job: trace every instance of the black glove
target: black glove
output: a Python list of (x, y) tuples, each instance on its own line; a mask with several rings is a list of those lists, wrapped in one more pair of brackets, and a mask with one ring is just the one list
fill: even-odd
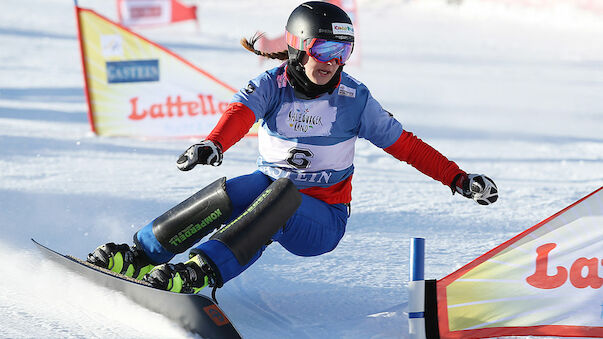
[(223, 153), (220, 145), (208, 140), (204, 140), (199, 143), (191, 146), (183, 153), (180, 156), (177, 161), (177, 167), (184, 172), (190, 170), (198, 164), (218, 166), (222, 163)]
[(455, 191), (467, 198), (475, 200), (478, 204), (485, 205), (489, 205), (497, 201), (498, 197), (498, 190), (496, 185), (493, 180), (486, 176), (481, 174), (458, 174), (452, 184), (453, 195)]

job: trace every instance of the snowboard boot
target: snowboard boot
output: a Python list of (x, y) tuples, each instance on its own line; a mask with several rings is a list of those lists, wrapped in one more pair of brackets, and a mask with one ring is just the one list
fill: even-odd
[(150, 271), (142, 280), (149, 283), (154, 287), (160, 289), (178, 293), (197, 293), (206, 286), (215, 286), (215, 275), (210, 267), (199, 255), (195, 255), (191, 259), (184, 263), (172, 264), (168, 263), (157, 266)]
[(87, 262), (91, 263), (95, 265), (138, 280), (141, 280), (154, 266), (143, 251), (135, 245), (131, 247), (126, 244), (107, 243), (98, 247), (91, 253), (87, 256)]

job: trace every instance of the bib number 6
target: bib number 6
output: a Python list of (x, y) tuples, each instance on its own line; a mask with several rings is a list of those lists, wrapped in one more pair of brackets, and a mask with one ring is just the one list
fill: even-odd
[(304, 149), (293, 148), (288, 151), (289, 156), (286, 160), (288, 164), (298, 169), (306, 169), (310, 167), (311, 161), (307, 158), (312, 158), (313, 154), (310, 150)]

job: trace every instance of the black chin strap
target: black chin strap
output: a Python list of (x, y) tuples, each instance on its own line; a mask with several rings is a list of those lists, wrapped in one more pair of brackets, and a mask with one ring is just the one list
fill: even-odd
[(312, 82), (306, 75), (303, 65), (296, 61), (289, 60), (286, 71), (289, 82), (293, 88), (297, 97), (301, 99), (313, 99), (327, 92), (331, 94), (337, 87), (340, 81), (340, 78), (343, 66), (339, 66), (332, 78), (326, 85), (318, 85)]

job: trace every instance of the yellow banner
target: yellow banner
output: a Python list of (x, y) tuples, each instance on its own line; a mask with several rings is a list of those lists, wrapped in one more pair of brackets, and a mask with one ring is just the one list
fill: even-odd
[(111, 21), (88, 9), (76, 8), (78, 17), (81, 49), (83, 61), (90, 120), (94, 133), (104, 136), (162, 137), (206, 136), (216, 124), (229, 103), (235, 90), (213, 76), (170, 51)]
[(439, 327), (442, 338), (478, 338), (508, 335), (540, 335), (590, 337), (603, 337), (603, 187), (578, 202), (494, 249), (452, 274), (437, 282)]

